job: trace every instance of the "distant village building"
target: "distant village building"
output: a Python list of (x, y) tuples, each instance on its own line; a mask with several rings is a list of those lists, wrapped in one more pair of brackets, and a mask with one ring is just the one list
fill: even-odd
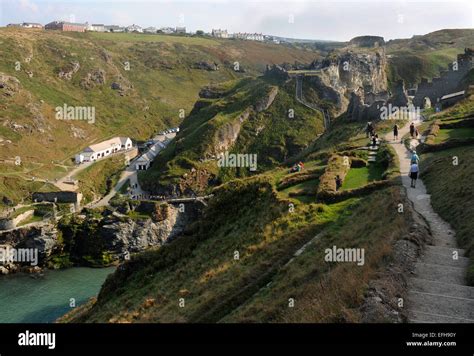
[(21, 27), (28, 28), (37, 28), (42, 29), (43, 27), (43, 25), (39, 23), (35, 23), (23, 22), (21, 25)]
[(228, 34), (227, 30), (216, 29), (212, 29), (211, 35), (214, 37), (219, 38), (229, 38), (229, 34)]
[(22, 25), (18, 23), (10, 23), (5, 27), (22, 27)]
[(111, 32), (118, 33), (125, 32), (125, 28), (117, 25), (108, 25), (104, 26), (106, 32)]
[(157, 33), (157, 28), (152, 26), (150, 27), (148, 27), (143, 30), (144, 33)]
[(186, 34), (186, 27), (176, 27), (176, 31), (174, 31), (178, 34)]
[(105, 32), (106, 30), (105, 25), (103, 24), (91, 24), (87, 26), (87, 31), (98, 32)]
[(160, 28), (157, 32), (167, 34), (171, 34), (175, 32), (175, 29), (171, 27), (164, 27)]
[(114, 137), (114, 138), (104, 141), (100, 143), (91, 145), (75, 156), (75, 161), (77, 165), (83, 162), (90, 162), (105, 157), (109, 155), (120, 151), (124, 151), (132, 148), (133, 144), (130, 138), (126, 137)]
[(126, 27), (126, 32), (134, 32), (143, 33), (143, 31), (142, 27), (141, 27), (137, 25), (133, 24), (131, 25)]
[(264, 41), (264, 38), (263, 34), (259, 33), (234, 33), (233, 36), (234, 38), (239, 39), (247, 40), (260, 41)]
[(57, 30), (71, 32), (85, 32), (87, 25), (85, 24), (75, 23), (60, 21), (54, 21), (52, 22), (47, 24), (43, 27), (47, 30)]

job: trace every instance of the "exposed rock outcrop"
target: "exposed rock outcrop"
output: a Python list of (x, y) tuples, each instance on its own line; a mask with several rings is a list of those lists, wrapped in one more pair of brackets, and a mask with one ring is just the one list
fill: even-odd
[(351, 51), (347, 51), (337, 56), (331, 55), (324, 59), (313, 62), (309, 69), (314, 70), (320, 70), (320, 76), (308, 79), (311, 87), (318, 92), (319, 97), (328, 99), (336, 103), (336, 113), (339, 114), (347, 110), (352, 92), (360, 94), (360, 92), (387, 93), (387, 78), (386, 74), (387, 60), (385, 54), (384, 48), (371, 50), (366, 53), (356, 53)]
[(248, 119), (252, 111), (252, 108), (246, 108), (237, 118), (230, 122), (224, 124), (215, 132), (214, 137), (214, 144), (210, 153), (211, 155), (215, 156), (227, 150), (234, 144), (237, 139), (239, 135), (242, 124)]
[[(9, 246), (12, 248), (21, 249), (38, 249), (38, 267), (44, 266), (47, 259), (51, 256), (58, 244), (58, 230), (52, 225), (47, 224), (39, 227), (31, 227), (18, 229), (4, 232), (0, 232), (0, 244)], [(31, 263), (27, 262), (19, 263), (15, 262), (6, 265), (7, 272), (16, 272), (20, 266), (31, 267)]]
[(206, 61), (201, 61), (194, 64), (193, 68), (196, 69), (211, 71), (215, 71), (219, 70), (219, 65), (215, 62), (211, 63)]
[(142, 219), (138, 220), (130, 219), (120, 219), (112, 215), (104, 219), (103, 225), (100, 227), (99, 234), (104, 240), (108, 251), (114, 254), (122, 255), (128, 252), (134, 253), (146, 250), (147, 248), (160, 246), (184, 231), (186, 227), (198, 217), (200, 213), (200, 209), (199, 204), (191, 203), (185, 205), (182, 212), (179, 206), (166, 205), (166, 214), (159, 219)]
[(84, 89), (88, 90), (93, 88), (97, 85), (101, 85), (105, 84), (106, 80), (105, 71), (101, 69), (96, 69), (90, 73), (86, 73), (88, 74), (82, 79), (81, 83), (81, 87)]
[(392, 95), (388, 101), (387, 103), (397, 107), (406, 107), (409, 103), (407, 94), (403, 80), (400, 80), (394, 85)]
[(270, 89), (266, 96), (265, 96), (259, 100), (258, 100), (254, 106), (256, 112), (261, 112), (267, 110), (271, 105), (276, 97), (278, 93), (278, 87), (274, 86), (270, 88)]
[(79, 62), (71, 62), (71, 63), (60, 70), (58, 74), (59, 78), (65, 79), (67, 80), (71, 80), (74, 74), (78, 72), (80, 68), (80, 66)]
[(15, 95), (20, 89), (20, 81), (15, 77), (0, 73), (0, 91), (3, 95), (8, 96), (10, 97)]

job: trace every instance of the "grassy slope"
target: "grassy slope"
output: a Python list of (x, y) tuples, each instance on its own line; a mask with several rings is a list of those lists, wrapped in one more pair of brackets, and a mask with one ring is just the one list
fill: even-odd
[[(474, 146), (470, 145), (421, 155), (422, 165), (422, 177), (431, 196), (434, 209), (445, 219), (450, 223), (455, 230), (460, 248), (467, 249), (467, 255), (472, 259), (467, 276), (469, 284), (474, 285), (474, 240), (472, 232), (474, 228), (472, 217), (474, 213), (474, 205), (472, 198), (474, 194), (472, 180), (474, 173)], [(440, 113), (433, 115), (431, 119), (441, 119), (441, 123), (458, 122), (463, 120), (458, 117), (474, 116), (474, 97), (472, 96), (458, 103), (454, 106)], [(448, 134), (441, 129), (435, 139), (435, 143), (440, 143), (448, 141), (452, 138), (474, 138), (474, 131), (470, 128), (457, 128), (449, 130)], [(453, 157), (458, 157), (459, 162), (457, 166), (453, 165)]]
[[(193, 112), (183, 122), (181, 129), (174, 142), (163, 151), (150, 170), (140, 176), (142, 184), (145, 188), (151, 191), (155, 190), (157, 185), (162, 186), (172, 183), (176, 183), (184, 173), (192, 167), (205, 167), (210, 170), (223, 181), (248, 175), (248, 170), (243, 169), (238, 171), (226, 169), (219, 170), (215, 161), (202, 164), (197, 161), (210, 152), (215, 144), (215, 133), (225, 124), (235, 121), (243, 111), (257, 102), (275, 85), (279, 85), (279, 91), (273, 103), (266, 111), (259, 113), (252, 112), (249, 119), (243, 124), (237, 140), (230, 152), (257, 154), (258, 160), (258, 173), (271, 168), (307, 147), (317, 134), (323, 131), (322, 119), (320, 115), (296, 102), (294, 95), (294, 82), (284, 83), (273, 83), (264, 78), (253, 79), (247, 78), (239, 81), (224, 83), (222, 91), (226, 93), (222, 98), (201, 100), (208, 105)], [(288, 118), (287, 114), (289, 109), (294, 109), (294, 118)]]
[[(391, 242), (405, 233), (404, 217), (396, 213), (397, 190), (385, 190), (366, 200), (356, 198), (332, 205), (310, 204), (297, 204), (294, 212), (289, 209), (288, 201), (280, 200), (267, 179), (234, 181), (218, 190), (206, 213), (207, 218), (194, 227), (194, 232), (157, 250), (138, 255), (123, 270), (119, 271), (107, 280), (93, 309), (74, 321), (101, 322), (206, 322), (229, 321), (358, 321), (357, 310), (369, 279), (379, 267), (386, 264)], [(322, 249), (334, 244), (343, 247), (366, 247), (366, 266), (355, 269), (353, 263), (333, 268), (321, 258)], [(289, 267), (285, 265), (299, 248), (328, 226), (328, 235)], [(308, 306), (316, 289), (329, 279), (334, 288), (324, 296), (321, 304)], [(287, 310), (288, 297), (294, 297), (301, 303), (296, 314)], [(363, 220), (352, 218), (369, 212), (373, 219)], [(271, 293), (262, 289), (271, 281), (275, 282)], [(178, 307), (179, 298), (184, 298), (185, 308)], [(340, 277), (350, 269), (351, 278)], [(237, 250), (240, 256), (238, 260), (233, 259)], [(332, 311), (326, 314), (331, 305)]]
[[(11, 97), (2, 96), (0, 108), (0, 139), (11, 140), (11, 144), (1, 144), (0, 159), (12, 160), (17, 156), (21, 157), (25, 171), (35, 168), (35, 176), (53, 178), (59, 176), (71, 165), (70, 158), (78, 151), (89, 144), (118, 134), (130, 136), (135, 139), (145, 139), (157, 130), (176, 125), (180, 122), (179, 110), (190, 111), (202, 86), (250, 75), (260, 74), (267, 64), (293, 61), (310, 62), (317, 56), (316, 52), (289, 47), (245, 41), (220, 40), (203, 38), (156, 35), (78, 33), (2, 28), (0, 34), (2, 53), (0, 60), (0, 72), (17, 78), (20, 82), (20, 91)], [(65, 103), (71, 106), (95, 106), (96, 123), (92, 125), (82, 122), (67, 122), (56, 120), (54, 116), (54, 108)], [(87, 90), (80, 85), (87, 74), (99, 69), (105, 72), (105, 85), (98, 84)], [(70, 81), (58, 77), (59, 71), (69, 66), (72, 61), (79, 62), (80, 68)], [(220, 64), (220, 71), (207, 71), (192, 68), (197, 61), (216, 62)], [(111, 88), (112, 81), (134, 86), (122, 96)], [(237, 61), (247, 74), (233, 72), (232, 64)], [(13, 171), (11, 165), (0, 164), (0, 174)], [(17, 193), (1, 190), (0, 194), (16, 200)], [(25, 129), (13, 130), (12, 123), (29, 126)], [(126, 70), (123, 62), (129, 62), (131, 70)], [(18, 72), (14, 66), (17, 62), (22, 66)], [(73, 136), (73, 130), (79, 131), (79, 135)], [(33, 76), (29, 77), (27, 72), (32, 72)]]
[(83, 199), (82, 203), (88, 203), (101, 196), (105, 196), (116, 184), (122, 171), (125, 167), (125, 161), (123, 155), (118, 155), (113, 157), (99, 161), (79, 173), (77, 177), (79, 181), (79, 190), (83, 195)]
[[(474, 223), (472, 217), (474, 214), (474, 204), (472, 200), (474, 193), (472, 182), (472, 178), (474, 174), (474, 146), (466, 146), (422, 155), (422, 178), (426, 184), (428, 191), (431, 195), (434, 209), (445, 219), (449, 222), (455, 230), (459, 245), (462, 248), (467, 249), (467, 255), (474, 261), (474, 240), (472, 232), (474, 231)], [(470, 284), (474, 286), (474, 264), (472, 262), (468, 276)], [(453, 162), (453, 156), (459, 157), (459, 165), (454, 167)]]
[(392, 84), (399, 79), (403, 79), (408, 87), (409, 87), (420, 81), (422, 77), (431, 78), (438, 76), (440, 71), (447, 69), (447, 65), (451, 63), (456, 59), (456, 55), (463, 52), (465, 47), (471, 47), (474, 42), (474, 30), (470, 29), (463, 30), (441, 30), (423, 36), (419, 36), (411, 39), (395, 40), (388, 42), (387, 47), (387, 54), (391, 55), (388, 77), (389, 83)]
[[(201, 220), (190, 228), (184, 236), (157, 250), (136, 255), (125, 269), (118, 272), (108, 279), (100, 294), (98, 303), (89, 310), (64, 319), (82, 322), (210, 322), (246, 321), (281, 322), (292, 321), (317, 322), (360, 321), (359, 311), (368, 283), (378, 271), (389, 263), (392, 243), (407, 232), (406, 218), (396, 212), (396, 203), (401, 200), (398, 188), (388, 188), (366, 197), (353, 198), (334, 204), (315, 204), (315, 196), (304, 196), (305, 199), (291, 198), (287, 189), (276, 193), (276, 185), (295, 175), (288, 174), (288, 168), (275, 168), (257, 177), (234, 180), (216, 189), (215, 195)], [(331, 265), (322, 259), (324, 248), (334, 245), (341, 247), (360, 247), (366, 249), (366, 264), (358, 269), (352, 264)], [(297, 250), (323, 230), (326, 235), (288, 266), (286, 264)], [(309, 159), (305, 160), (305, 171), (316, 169), (321, 174), (325, 159)], [(318, 180), (312, 179), (294, 189), (316, 190)], [(356, 137), (343, 144), (365, 143), (359, 128), (355, 126)], [(289, 310), (287, 306), (289, 297), (297, 298), (297, 308)], [(178, 307), (179, 299), (184, 298), (185, 308)], [(332, 140), (324, 140), (329, 147), (333, 144)], [(233, 259), (237, 250), (240, 256), (238, 260)], [(361, 216), (370, 216), (369, 219), (357, 219)], [(272, 282), (270, 290), (263, 287)]]

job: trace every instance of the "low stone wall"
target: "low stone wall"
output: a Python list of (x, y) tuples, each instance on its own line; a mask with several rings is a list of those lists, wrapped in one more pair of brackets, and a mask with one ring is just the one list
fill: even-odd
[(81, 197), (80, 193), (69, 191), (61, 191), (59, 192), (37, 192), (33, 193), (32, 197), (33, 201), (40, 202), (44, 201), (48, 202), (67, 203), (80, 203)]

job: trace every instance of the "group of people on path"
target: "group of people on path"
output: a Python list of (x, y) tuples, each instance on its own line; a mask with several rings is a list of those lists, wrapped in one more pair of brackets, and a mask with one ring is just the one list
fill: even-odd
[(412, 122), (410, 125), (410, 134), (411, 138), (415, 139), (418, 138), (419, 134), (418, 129), (416, 128), (414, 123)]
[(372, 145), (374, 148), (377, 144), (379, 137), (377, 133), (375, 131), (374, 124), (373, 126), (372, 122), (367, 122), (366, 131), (366, 137), (368, 138), (370, 137), (371, 139)]
[(411, 179), (411, 186), (412, 188), (416, 188), (416, 182), (418, 177), (419, 169), (419, 162), (420, 160), (418, 155), (417, 154), (415, 149), (413, 149), (410, 161), (410, 167), (409, 176)]
[[(409, 176), (411, 179), (411, 187), (416, 189), (416, 182), (418, 177), (419, 171), (419, 162), (420, 160), (417, 154), (415, 149), (411, 149), (410, 167)], [(413, 121), (410, 125), (410, 135), (412, 139), (418, 138), (419, 134), (418, 130), (415, 125)], [(394, 141), (398, 141), (398, 136), (399, 128), (397, 124), (393, 125), (393, 131)]]

